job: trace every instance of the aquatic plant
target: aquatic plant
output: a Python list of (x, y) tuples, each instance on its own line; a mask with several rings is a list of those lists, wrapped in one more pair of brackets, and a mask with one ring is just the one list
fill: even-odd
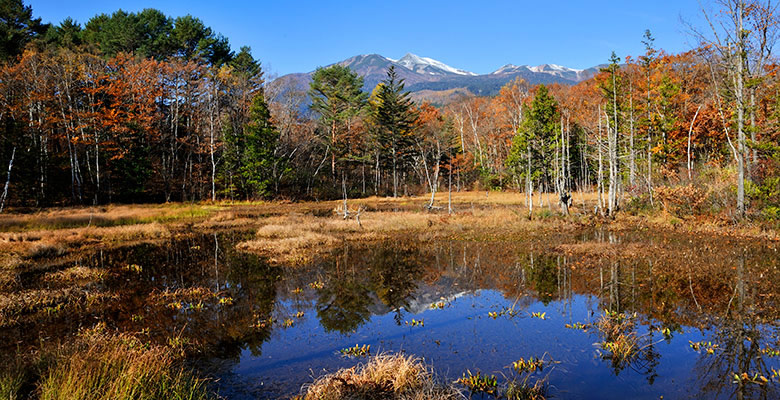
[(324, 288), (324, 283), (320, 281), (315, 281), (308, 284), (310, 288), (314, 289), (319, 290)]
[(301, 294), (303, 291), (303, 289), (299, 288), (295, 288), (292, 292), (292, 293), (298, 295), (296, 294)]
[(502, 397), (511, 400), (545, 400), (546, 391), (546, 387), (543, 380), (538, 380), (532, 385), (528, 383), (528, 378), (527, 378), (520, 382), (512, 381), (507, 384)]
[(288, 318), (283, 321), (282, 326), (284, 328), (289, 328), (293, 326), (294, 324), (294, 320)]
[(234, 300), (233, 299), (232, 297), (221, 297), (220, 299), (219, 297), (218, 303), (221, 305), (232, 305)]
[(768, 357), (780, 357), (780, 350), (779, 350), (772, 348), (764, 348), (760, 350), (762, 354)]
[(592, 327), (592, 325), (590, 324), (585, 324), (578, 322), (577, 322), (573, 324), (565, 324), (565, 328), (570, 329), (581, 330), (585, 331)]
[(268, 317), (268, 318), (261, 320), (257, 321), (254, 325), (255, 328), (258, 328), (263, 329), (269, 327), (270, 327), (277, 321), (272, 317)]
[(715, 351), (719, 346), (708, 341), (701, 341), (697, 342), (689, 341), (689, 345), (693, 350), (697, 351), (704, 350), (707, 354), (711, 355), (715, 353)]
[(423, 319), (419, 320), (412, 319), (410, 323), (410, 321), (405, 321), (405, 324), (408, 326), (424, 326), (424, 321)]
[(627, 334), (619, 334), (608, 341), (604, 341), (600, 344), (602, 349), (609, 353), (607, 358), (611, 358), (616, 364), (620, 364), (633, 358), (639, 352), (639, 347), (637, 337), (632, 333)]
[(544, 320), (546, 319), (546, 312), (532, 312), (531, 315), (532, 318), (536, 318)]
[(493, 395), (497, 394), (498, 386), (496, 375), (482, 375), (479, 371), (475, 374), (472, 374), (470, 370), (468, 370), (455, 382), (468, 388), (473, 393), (485, 393)]
[(364, 357), (370, 355), (370, 345), (366, 345), (360, 346), (357, 343), (355, 346), (341, 349), (340, 352), (343, 356), (352, 357)]
[(517, 373), (522, 374), (526, 372), (534, 372), (538, 370), (542, 370), (545, 363), (542, 358), (538, 358), (530, 357), (526, 359), (521, 358), (516, 361), (512, 363), (512, 367)]
[(443, 301), (438, 301), (440, 302), (435, 302), (431, 304), (430, 308), (433, 309), (443, 309), (448, 305)]
[(734, 373), (732, 383), (743, 385), (744, 384), (751, 384), (764, 385), (769, 382), (769, 379), (762, 375), (757, 372), (752, 375), (744, 372), (740, 374)]

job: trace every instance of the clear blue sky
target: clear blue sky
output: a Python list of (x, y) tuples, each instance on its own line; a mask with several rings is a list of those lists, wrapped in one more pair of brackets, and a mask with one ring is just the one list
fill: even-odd
[[(408, 52), (436, 59), (452, 66), (480, 73), (489, 73), (507, 63), (535, 65), (549, 63), (576, 68), (586, 68), (605, 62), (613, 49), (622, 57), (639, 54), (644, 50), (640, 40), (645, 29), (651, 29), (656, 39), (656, 46), (672, 53), (691, 49), (681, 17), (700, 26), (702, 21), (697, 0), (677, 0), (505, 1), (450, 1), (428, 0), (373, 1), (243, 0), (229, 1), (168, 0), (162, 1), (140, 0), (25, 0), (25, 4), (32, 5), (34, 15), (48, 22), (58, 23), (69, 16), (83, 24), (93, 15), (117, 10), (138, 11), (153, 6), (172, 16), (192, 14), (229, 38), (234, 50), (245, 44), (252, 47), (254, 56), (261, 60), (267, 72), (280, 75), (293, 72), (305, 72), (358, 54), (377, 53), (392, 58), (399, 58)], [(712, 0), (701, 0), (706, 5)]]

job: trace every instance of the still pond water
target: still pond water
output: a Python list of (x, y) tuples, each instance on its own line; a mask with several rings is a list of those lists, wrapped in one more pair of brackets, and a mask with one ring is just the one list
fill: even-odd
[[(343, 357), (339, 350), (357, 345), (370, 345), (371, 353), (402, 352), (423, 357), (443, 382), (452, 382), (468, 371), (495, 375), (502, 381), (518, 376), (510, 367), (518, 358), (541, 357), (552, 362), (530, 379), (547, 379), (549, 397), (571, 399), (780, 398), (780, 378), (771, 374), (780, 368), (780, 303), (780, 256), (774, 243), (713, 242), (702, 237), (638, 232), (589, 231), (550, 238), (584, 251), (542, 251), (524, 243), (451, 241), (416, 243), (401, 239), (361, 245), (342, 244), (306, 267), (288, 268), (268, 265), (261, 257), (234, 250), (234, 244), (251, 236), (252, 232), (192, 233), (162, 244), (143, 244), (94, 253), (60, 268), (76, 265), (114, 270), (96, 289), (116, 294), (101, 308), (66, 316), (53, 315), (44, 327), (20, 326), (18, 330), (39, 329), (38, 337), (57, 337), (100, 320), (121, 331), (141, 331), (162, 342), (173, 335), (204, 349), (195, 358), (194, 367), (215, 378), (219, 393), (229, 399), (284, 398), (300, 393), (301, 386), (321, 374), (357, 364), (363, 360)], [(596, 329), (571, 329), (567, 324), (595, 324), (607, 310), (633, 316), (642, 351), (627, 362), (613, 362), (600, 345), (604, 336)], [(769, 378), (769, 383), (735, 380), (735, 373)], [(205, 297), (191, 294), (192, 287), (219, 294)], [(27, 285), (34, 286), (38, 277), (34, 272), (24, 278)]]

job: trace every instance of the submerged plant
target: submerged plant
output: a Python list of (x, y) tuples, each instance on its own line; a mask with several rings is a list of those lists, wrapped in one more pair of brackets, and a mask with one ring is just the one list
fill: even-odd
[(360, 346), (357, 343), (355, 346), (346, 348), (340, 350), (340, 352), (343, 356), (350, 357), (364, 357), (370, 355), (370, 345), (366, 345)]
[(325, 288), (324, 287), (324, 283), (320, 281), (316, 281), (309, 283), (309, 287), (313, 289), (317, 289), (317, 290)]
[(467, 372), (463, 374), (462, 378), (458, 379), (456, 382), (468, 388), (473, 393), (485, 393), (493, 395), (497, 393), (498, 385), (496, 375), (483, 375), (478, 371), (475, 376), (468, 369)]

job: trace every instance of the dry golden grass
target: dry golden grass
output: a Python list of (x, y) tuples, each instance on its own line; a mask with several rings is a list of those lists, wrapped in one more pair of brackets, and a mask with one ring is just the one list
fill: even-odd
[(70, 249), (78, 248), (91, 244), (126, 243), (167, 238), (172, 234), (166, 225), (156, 222), (154, 223), (108, 227), (89, 227), (66, 229), (19, 232), (6, 232), (0, 233), (0, 254), (5, 254), (0, 260), (0, 268), (12, 268), (19, 264), (23, 259), (31, 260), (56, 258), (68, 253)]
[(212, 397), (207, 392), (203, 381), (194, 377), (175, 363), (175, 356), (171, 349), (163, 346), (149, 346), (130, 336), (121, 335), (113, 336), (102, 333), (91, 332), (78, 339), (74, 349), (68, 349), (56, 358), (54, 363), (42, 377), (38, 387), (39, 395), (41, 400), (122, 399), (203, 399)]
[(12, 213), (0, 214), (0, 231), (14, 232), (37, 230), (46, 230), (65, 229), (83, 227), (105, 227), (160, 222), (167, 222), (185, 219), (202, 218), (223, 208), (217, 205), (201, 204), (172, 203), (159, 205), (111, 205), (103, 207), (81, 207), (51, 208), (39, 212), (27, 214), (16, 214)]
[(437, 385), (430, 370), (419, 358), (397, 354), (381, 354), (371, 358), (367, 363), (350, 368), (343, 369), (331, 374), (319, 378), (313, 383), (303, 388), (305, 393), (298, 398), (306, 400), (370, 400), (374, 399), (433, 400), (458, 399), (464, 398), (458, 391), (451, 387)]
[(400, 235), (420, 241), (426, 241), (445, 238), (476, 239), (499, 239), (502, 235), (527, 236), (535, 232), (576, 227), (564, 218), (541, 218), (529, 220), (524, 213), (517, 211), (516, 207), (497, 206), (488, 208), (477, 208), (471, 211), (449, 215), (445, 213), (430, 213), (422, 211), (387, 211), (363, 212), (359, 223), (354, 219), (346, 219), (334, 212), (330, 217), (316, 217), (312, 215), (291, 214), (266, 218), (261, 221), (256, 233), (256, 238), (237, 245), (237, 249), (256, 252), (267, 257), (273, 264), (304, 265), (320, 252), (328, 251), (332, 246), (343, 241), (368, 242), (386, 239)]
[(79, 281), (98, 281), (104, 279), (108, 273), (104, 270), (96, 269), (83, 266), (74, 266), (63, 270), (46, 274), (43, 278), (45, 282), (56, 283), (69, 283)]

